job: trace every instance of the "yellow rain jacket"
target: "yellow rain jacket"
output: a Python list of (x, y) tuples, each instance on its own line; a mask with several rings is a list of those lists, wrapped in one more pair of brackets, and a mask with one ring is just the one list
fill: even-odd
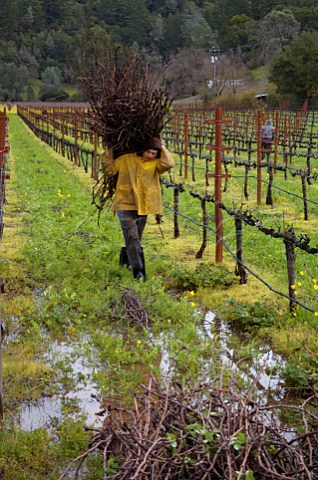
[(119, 156), (116, 160), (113, 160), (112, 155), (107, 155), (104, 153), (101, 157), (102, 166), (104, 174), (108, 176), (119, 174), (115, 193), (112, 208), (114, 212), (121, 210), (137, 210), (139, 215), (158, 214), (162, 214), (162, 205), (160, 179), (160, 174), (171, 169), (175, 165), (172, 156), (165, 146), (162, 146), (160, 158), (156, 158), (150, 161), (146, 161), (135, 153), (130, 153)]

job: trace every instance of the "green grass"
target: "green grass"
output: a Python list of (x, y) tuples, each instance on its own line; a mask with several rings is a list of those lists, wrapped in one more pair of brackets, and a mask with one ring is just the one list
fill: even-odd
[[(62, 365), (60, 375), (52, 365), (48, 366), (42, 355), (56, 339), (71, 343), (86, 337), (90, 343), (87, 353), (95, 362), (95, 379), (106, 401), (131, 402), (131, 392), (137, 392), (152, 371), (159, 374), (164, 349), (168, 352), (175, 379), (186, 383), (217, 376), (219, 367), (216, 331), (214, 341), (202, 334), (202, 322), (206, 309), (222, 312), (232, 325), (252, 331), (251, 341), (266, 339), (298, 365), (308, 370), (312, 384), (316, 382), (317, 365), (307, 350), (318, 351), (317, 317), (298, 309), (295, 316), (288, 313), (288, 301), (279, 297), (250, 275), (247, 285), (240, 285), (234, 274), (235, 261), (225, 249), (222, 267), (215, 265), (215, 234), (209, 232), (208, 245), (201, 262), (194, 257), (201, 244), (201, 228), (186, 219), (180, 220), (181, 238), (173, 239), (172, 213), (167, 210), (160, 230), (150, 216), (144, 238), (148, 281), (143, 284), (133, 283), (131, 272), (118, 266), (119, 252), (123, 242), (118, 221), (108, 209), (103, 212), (99, 228), (96, 212), (91, 203), (92, 180), (81, 169), (51, 150), (32, 135), (17, 117), (10, 116), (11, 178), (7, 185), (9, 203), (5, 210), (5, 234), (1, 245), (0, 276), (4, 281), (6, 290), (1, 303), (1, 314), (12, 338), (4, 349), (5, 412), (11, 411), (23, 400), (32, 399), (61, 390), (66, 393), (70, 380), (67, 376), (68, 368)], [(0, 454), (9, 458), (10, 478), (54, 479), (69, 460), (85, 449), (86, 436), (80, 432), (81, 421), (73, 423), (67, 416), (56, 426), (55, 436), (42, 431), (30, 434), (35, 446), (32, 452), (35, 464), (33, 471), (27, 447), (31, 437), (9, 426), (0, 435)], [(244, 261), (274, 288), (287, 292), (285, 252), (281, 241), (269, 238), (247, 225), (244, 229)], [(276, 198), (275, 210), (265, 206), (256, 209), (255, 191), (248, 205), (266, 225), (284, 225), (292, 219), (298, 229), (304, 228), (315, 240), (316, 213), (304, 227), (297, 202)], [(307, 278), (308, 269), (316, 270), (314, 257), (297, 253), (297, 269), (302, 285), (298, 288), (306, 301), (318, 304), (312, 294), (314, 285)], [(180, 195), (180, 212), (201, 223), (201, 207), (186, 191)], [(138, 299), (148, 315), (148, 323), (129, 317), (125, 304), (127, 292), (131, 301)], [(241, 205), (241, 184), (234, 177), (228, 193), (223, 195), (225, 203)], [(224, 237), (231, 250), (235, 251), (234, 219), (224, 214)], [(94, 459), (86, 478), (98, 478), (98, 467)], [(164, 189), (164, 202), (171, 205), (173, 201), (173, 189)], [(241, 356), (250, 349), (240, 338), (239, 343)], [(287, 374), (296, 378), (299, 372), (290, 367)], [(213, 215), (215, 209), (211, 203), (208, 214)], [(202, 190), (202, 179), (196, 187)], [(182, 181), (175, 172), (175, 180)]]
[[(40, 92), (42, 84), (42, 81), (39, 79), (32, 79), (31, 84), (31, 86), (33, 90), (35, 98), (35, 102), (40, 100)], [(76, 85), (66, 84), (62, 84), (62, 86), (61, 90), (67, 93), (70, 97), (80, 94), (80, 90), (79, 89)]]

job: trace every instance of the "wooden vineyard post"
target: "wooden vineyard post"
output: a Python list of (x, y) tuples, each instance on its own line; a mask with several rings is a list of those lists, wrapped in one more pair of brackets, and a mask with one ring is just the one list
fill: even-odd
[(93, 162), (93, 167), (92, 176), (94, 180), (98, 180), (98, 164), (97, 160), (98, 150), (98, 135), (96, 131), (94, 133), (94, 143)]
[(234, 161), (235, 161), (237, 154), (236, 140), (237, 122), (237, 114), (234, 114), (233, 133), (233, 153)]
[(184, 118), (184, 178), (187, 179), (188, 177), (188, 152), (189, 132), (189, 124), (188, 113), (185, 113)]
[(4, 406), (3, 385), (3, 372), (2, 353), (2, 346), (5, 334), (5, 330), (3, 325), (1, 322), (1, 316), (0, 318), (0, 422), (2, 422), (4, 415)]
[(7, 118), (6, 111), (0, 113), (0, 239), (2, 238), (4, 225), (3, 218), (3, 205), (6, 201), (5, 194), (5, 180), (10, 178), (10, 174), (7, 172), (5, 172), (6, 154), (9, 150), (9, 147), (6, 147), (7, 123)]
[(242, 211), (238, 210), (234, 217), (235, 219), (236, 241), (236, 256), (238, 261), (237, 261), (235, 269), (235, 274), (240, 277), (240, 284), (246, 284), (248, 275), (243, 265), (242, 244), (242, 225), (241, 212)]
[(221, 202), (221, 196), (222, 178), (230, 178), (231, 174), (222, 174), (222, 151), (231, 149), (231, 147), (226, 147), (222, 145), (222, 125), (225, 124), (231, 123), (231, 121), (222, 119), (222, 107), (217, 107), (215, 111), (215, 120), (207, 121), (207, 123), (215, 123), (215, 145), (206, 147), (209, 150), (215, 150), (215, 173), (211, 174), (207, 173), (207, 177), (214, 177), (215, 181), (215, 189), (214, 193), (215, 199), (215, 213), (216, 235), (216, 263), (222, 263), (223, 250), (222, 239), (223, 235), (222, 216), (222, 211), (218, 204)]
[[(276, 112), (275, 118), (275, 122), (274, 139), (274, 165), (278, 164), (277, 163), (278, 147), (278, 142), (279, 134), (278, 130), (279, 124), (279, 119), (278, 112)], [(274, 173), (276, 173), (276, 169), (275, 168)]]
[[(296, 276), (295, 275), (295, 254), (294, 250), (295, 248), (293, 243), (287, 238), (285, 237), (284, 242), (286, 254), (287, 265), (288, 279), (289, 290), (290, 306), (290, 312), (294, 311), (296, 307), (295, 300), (296, 300), (295, 287)], [(289, 234), (294, 233), (292, 228), (290, 228), (285, 232)]]
[(268, 178), (269, 176), (267, 192), (266, 197), (266, 205), (270, 205), (273, 209), (273, 197), (272, 193), (273, 179), (273, 168), (270, 164), (268, 167)]
[[(7, 127), (8, 119), (6, 113), (6, 109), (5, 111), (0, 113), (0, 238), (1, 240), (3, 229), (3, 213), (2, 206), (5, 201), (5, 179), (9, 178), (9, 174), (6, 174), (4, 169), (5, 169), (6, 156), (5, 155), (10, 149), (6, 147)], [(3, 389), (3, 377), (2, 354), (2, 345), (4, 337), (5, 330), (3, 325), (1, 322), (1, 301), (0, 304), (0, 421), (2, 422), (4, 414)], [(4, 287), (1, 277), (0, 280), (0, 293), (4, 293)]]
[(286, 181), (287, 177), (287, 168), (288, 164), (287, 145), (287, 132), (286, 119), (286, 115), (284, 118), (284, 127), (283, 146), (283, 151), (284, 161), (286, 168), (284, 174), (284, 178)]
[(190, 141), (190, 150), (191, 166), (192, 181), (195, 182), (195, 155), (192, 150), (192, 145), (193, 145)]
[(177, 186), (175, 186), (173, 190), (174, 198), (174, 238), (178, 238), (180, 235), (179, 224), (178, 224), (179, 204), (179, 190)]
[(47, 135), (47, 139), (49, 139), (50, 125), (50, 109), (48, 109), (50, 108), (46, 109), (45, 114), (46, 112), (46, 127)]
[(56, 111), (53, 107), (52, 115), (53, 121), (52, 119), (53, 123), (53, 136), (55, 140), (56, 134)]
[(307, 197), (306, 180), (306, 175), (302, 174), (301, 176), (302, 188), (303, 197), (304, 213), (304, 220), (307, 221), (308, 219), (308, 201)]
[(311, 158), (313, 158), (313, 150), (312, 152), (313, 147), (312, 134), (311, 135), (308, 147), (306, 160), (307, 168), (307, 173), (308, 177), (310, 177), (312, 172), (311, 167)]
[(44, 114), (42, 109), (41, 113), (39, 113), (41, 121), (41, 137), (40, 137), (43, 142), (44, 140)]
[(200, 202), (201, 200), (201, 205), (203, 217), (203, 237), (202, 244), (198, 252), (196, 253), (195, 258), (197, 259), (201, 259), (202, 257), (207, 244), (207, 230), (208, 218), (206, 204), (206, 199), (201, 197)]
[(203, 225), (203, 237), (201, 246), (197, 253), (195, 254), (195, 258), (197, 259), (201, 259), (203, 255), (203, 253), (207, 245), (207, 236), (208, 218), (206, 204), (207, 201), (210, 201), (208, 195), (202, 196), (198, 194), (191, 191), (190, 190), (190, 195), (194, 198), (198, 198), (200, 201), (202, 210), (203, 218), (202, 217)]
[(261, 111), (258, 111), (257, 120), (257, 204), (261, 206), (261, 194), (262, 188), (261, 171), (262, 149), (261, 133), (262, 125), (262, 115)]
[(171, 187), (173, 188), (174, 206), (173, 210), (174, 214), (174, 238), (178, 238), (180, 235), (180, 233), (178, 221), (179, 211), (179, 194), (183, 192), (184, 192), (184, 188), (183, 184), (179, 184), (167, 182), (163, 181), (163, 183), (167, 188)]
[(79, 164), (78, 147), (78, 118), (77, 113), (76, 111), (72, 117), (73, 134), (74, 140), (74, 164), (77, 165)]
[(65, 118), (62, 112), (61, 117), (61, 132), (62, 138), (61, 142), (62, 152), (62, 156), (65, 156)]
[(185, 191), (184, 190), (183, 184), (172, 184), (169, 186), (173, 186), (174, 204), (174, 238), (176, 238), (180, 237), (180, 233), (178, 220), (179, 212), (179, 194)]

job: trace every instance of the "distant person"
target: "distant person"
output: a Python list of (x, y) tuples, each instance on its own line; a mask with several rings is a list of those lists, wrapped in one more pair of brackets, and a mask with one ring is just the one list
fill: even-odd
[(109, 155), (103, 154), (102, 159), (103, 170), (105, 175), (110, 176), (118, 175), (112, 208), (119, 218), (125, 242), (125, 247), (121, 249), (120, 264), (131, 267), (135, 279), (144, 281), (146, 276), (145, 269), (145, 262), (141, 242), (144, 229), (146, 225), (148, 214), (158, 215), (162, 213), (162, 207), (160, 175), (174, 167), (174, 162), (172, 156), (158, 137), (151, 137), (144, 143), (139, 152), (122, 154), (114, 160), (111, 151)]
[(262, 126), (261, 133), (261, 140), (262, 158), (264, 159), (266, 154), (267, 154), (267, 158), (269, 158), (269, 153), (270, 155), (272, 143), (275, 136), (275, 128), (273, 127), (273, 123), (271, 119), (270, 119)]

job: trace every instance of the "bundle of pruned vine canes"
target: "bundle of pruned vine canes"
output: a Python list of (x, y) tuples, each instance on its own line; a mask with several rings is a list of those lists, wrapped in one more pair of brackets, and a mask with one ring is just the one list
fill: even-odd
[[(154, 69), (143, 59), (142, 55), (129, 52), (122, 54), (118, 48), (115, 53), (108, 52), (105, 60), (101, 61), (96, 57), (93, 67), (82, 79), (83, 85), (91, 107), (90, 117), (91, 129), (97, 132), (102, 138), (106, 150), (111, 150), (114, 158), (124, 153), (133, 152), (138, 152), (147, 139), (154, 136), (159, 137), (161, 132), (169, 118), (171, 99), (168, 97), (163, 79), (163, 70)], [(114, 190), (114, 179), (104, 176), (96, 184), (93, 194), (93, 202), (99, 208), (103, 208), (105, 202), (113, 196)]]
[[(189, 388), (176, 384), (163, 387), (152, 376), (143, 392), (134, 398), (134, 406), (131, 410), (109, 407), (105, 409), (104, 427), (94, 430), (89, 449), (73, 461), (60, 480), (73, 469), (76, 478), (88, 457), (98, 452), (103, 460), (104, 480), (213, 480), (217, 479), (238, 480), (267, 480), (282, 479), (313, 480), (318, 478), (318, 395), (316, 391), (299, 406), (283, 405), (264, 405), (252, 395), (252, 387), (245, 393), (240, 395), (238, 386), (233, 383), (224, 387), (221, 379)], [(293, 424), (284, 425), (283, 417), (293, 419)], [(117, 465), (114, 469), (114, 459)]]

